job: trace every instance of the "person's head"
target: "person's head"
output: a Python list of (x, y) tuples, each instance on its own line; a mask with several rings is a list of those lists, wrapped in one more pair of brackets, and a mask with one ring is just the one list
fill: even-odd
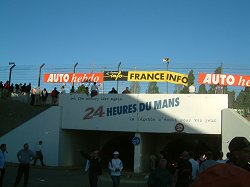
[(114, 151), (113, 154), (113, 156), (115, 159), (119, 157), (119, 152), (118, 151)]
[(189, 156), (190, 158), (194, 158), (195, 156), (194, 152), (193, 151), (189, 151)]
[(167, 160), (163, 158), (159, 160), (159, 168), (161, 169), (165, 169), (167, 165)]
[(41, 141), (39, 141), (39, 145), (40, 145), (44, 142)]
[(249, 170), (250, 172), (250, 144), (248, 140), (244, 137), (234, 137), (230, 142), (228, 147), (230, 151), (230, 158), (231, 162), (232, 162), (236, 165), (243, 168)]
[(26, 152), (29, 148), (28, 142), (27, 144), (26, 142), (23, 146), (23, 147)]
[(5, 152), (7, 148), (6, 145), (7, 144), (1, 144), (0, 147), (1, 151), (4, 152)]
[(186, 151), (182, 152), (182, 153), (180, 158), (186, 160), (190, 159), (189, 158), (189, 153)]
[(205, 154), (205, 155), (207, 159), (208, 160), (212, 160), (213, 158), (213, 153), (211, 151), (207, 151)]
[(91, 153), (91, 157), (97, 158), (98, 156), (99, 158), (100, 152), (100, 151), (96, 149), (95, 151), (94, 149)]
[(217, 159), (223, 159), (223, 152), (222, 151), (218, 151), (217, 155)]

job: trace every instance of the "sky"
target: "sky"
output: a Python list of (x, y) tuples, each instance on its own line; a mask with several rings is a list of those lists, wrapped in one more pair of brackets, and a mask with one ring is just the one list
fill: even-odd
[[(161, 70), (166, 69), (166, 65), (161, 61), (165, 56), (170, 58), (169, 70), (187, 74), (189, 70), (194, 69), (195, 74), (202, 72), (214, 72), (215, 68), (223, 64), (223, 73), (250, 75), (250, 0), (244, 0), (114, 0), (6, 0), (0, 0), (0, 80), (8, 79), (9, 67), (9, 62), (15, 62), (16, 66), (12, 71), (12, 80), (18, 82), (32, 81), (37, 84), (37, 70), (41, 64), (45, 63), (42, 73), (49, 73), (53, 71), (65, 71), (72, 72), (74, 64), (78, 62), (77, 71), (86, 73), (92, 70), (99, 72), (103, 69), (110, 70), (116, 70), (119, 62), (121, 62), (120, 70)], [(170, 89), (174, 90), (174, 85), (170, 84)]]

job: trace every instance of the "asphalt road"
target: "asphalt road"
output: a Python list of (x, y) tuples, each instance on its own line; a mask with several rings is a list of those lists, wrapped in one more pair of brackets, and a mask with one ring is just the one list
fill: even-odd
[[(88, 175), (79, 169), (64, 169), (35, 166), (30, 168), (30, 174), (28, 187), (89, 187), (88, 179)], [(127, 175), (121, 177), (121, 182), (120, 187), (147, 187), (145, 178), (141, 176), (129, 176), (129, 174), (125, 174)], [(8, 166), (5, 174), (3, 187), (12, 187), (14, 183), (16, 177), (17, 171), (17, 166)], [(98, 187), (112, 187), (112, 183), (110, 178), (107, 174), (103, 174), (99, 179), (98, 183)], [(19, 186), (23, 186), (23, 178), (19, 185)]]

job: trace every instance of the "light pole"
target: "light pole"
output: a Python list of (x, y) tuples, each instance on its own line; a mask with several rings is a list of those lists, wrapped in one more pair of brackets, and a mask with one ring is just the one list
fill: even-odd
[[(104, 95), (104, 82), (103, 80), (102, 87), (102, 91)], [(104, 65), (103, 70), (103, 75), (104, 77), (104, 72), (106, 68)]]
[[(73, 71), (75, 75), (75, 71), (77, 64), (78, 66), (78, 62), (76, 62), (74, 66), (74, 70)], [(72, 85), (73, 87), (74, 85), (74, 81)]]
[(41, 74), (41, 70), (45, 64), (44, 62), (39, 68), (39, 73), (38, 82), (38, 86), (40, 89), (40, 84)]
[(9, 85), (11, 85), (11, 77), (12, 69), (16, 66), (15, 63), (16, 62), (9, 62), (9, 65), (13, 65), (10, 67), (9, 78)]
[[(168, 69), (170, 58), (163, 58), (163, 62), (167, 63), (166, 64), (166, 68), (168, 72)], [(166, 92), (168, 95), (168, 80), (166, 83)]]
[[(121, 62), (119, 62), (118, 67), (118, 74), (116, 75), (118, 75), (120, 70)], [(117, 79), (117, 93), (118, 91), (118, 77)]]

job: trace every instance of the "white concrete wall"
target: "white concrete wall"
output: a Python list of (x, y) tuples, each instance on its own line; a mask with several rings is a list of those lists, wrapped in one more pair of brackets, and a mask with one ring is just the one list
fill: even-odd
[[(35, 146), (39, 140), (43, 140), (43, 147), (44, 161), (46, 165), (53, 166), (58, 166), (59, 142), (60, 116), (60, 107), (52, 107), (47, 110), (34, 117), (20, 126), (1, 137), (0, 138), (0, 143), (6, 143), (9, 152), (6, 157), (8, 162), (18, 163), (16, 155), (19, 150), (23, 148), (23, 143), (29, 143), (30, 149), (34, 151)], [(40, 164), (39, 160), (36, 164)]]
[(228, 146), (231, 140), (232, 139), (237, 136), (243, 136), (247, 138), (250, 142), (250, 122), (243, 117), (235, 111), (232, 109), (224, 109), (226, 110), (222, 110), (222, 150), (225, 156), (228, 151), (229, 153)]
[(88, 154), (90, 153), (91, 149), (95, 148), (99, 148), (100, 146), (99, 136), (93, 136), (93, 134), (91, 134), (85, 131), (73, 130), (60, 130), (60, 141), (59, 148), (60, 152), (59, 159), (59, 165), (62, 166), (82, 166), (84, 165), (84, 161), (85, 159), (81, 156), (80, 151), (82, 151)]

